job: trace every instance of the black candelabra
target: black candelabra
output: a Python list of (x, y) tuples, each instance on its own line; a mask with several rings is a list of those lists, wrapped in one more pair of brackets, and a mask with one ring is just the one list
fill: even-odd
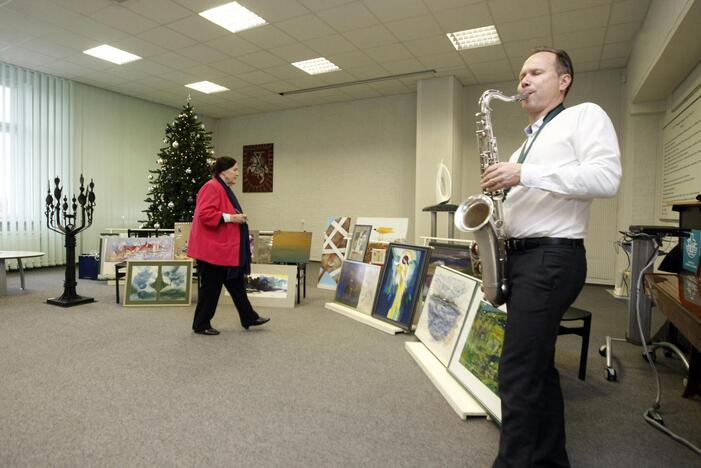
[[(46, 199), (46, 212), (47, 226), (53, 231), (65, 235), (66, 259), (66, 268), (63, 294), (59, 297), (47, 299), (47, 303), (64, 307), (69, 307), (86, 303), (94, 302), (94, 298), (82, 297), (76, 293), (76, 264), (75, 257), (76, 235), (91, 226), (93, 219), (93, 213), (95, 204), (94, 183), (92, 179), (86, 190), (84, 183), (84, 179), (81, 173), (80, 180), (80, 193), (78, 197), (73, 195), (70, 206), (67, 196), (63, 194), (63, 200), (61, 200), (63, 188), (58, 177), (53, 180), (55, 185), (52, 198), (49, 182)], [(80, 223), (78, 226), (78, 211), (80, 211)]]

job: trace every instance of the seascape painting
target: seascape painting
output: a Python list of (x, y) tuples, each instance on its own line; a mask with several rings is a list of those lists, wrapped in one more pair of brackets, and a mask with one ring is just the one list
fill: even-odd
[(379, 278), (381, 271), (381, 267), (376, 265), (365, 264), (365, 272), (356, 309), (360, 312), (369, 315), (372, 313), (372, 309), (377, 289)]
[(433, 276), (437, 266), (443, 265), (466, 275), (474, 276), (470, 252), (470, 244), (465, 244), (461, 245), (457, 244), (446, 244), (431, 242), (429, 245), (433, 248), (429, 262), (422, 292), (422, 298), (425, 299), (432, 281)]
[(507, 311), (504, 305), (496, 308), (483, 299), (483, 294), (478, 285), (468, 315), (449, 363), (448, 370), (482, 405), (493, 416), (497, 422), (501, 422), (501, 413), (500, 400), (498, 396), (498, 373), (507, 315)]
[(365, 263), (346, 260), (343, 263), (339, 280), (336, 290), (335, 299), (336, 301), (349, 306), (353, 308), (357, 308), (365, 273)]
[(192, 263), (189, 259), (182, 261), (129, 261), (127, 265), (127, 275), (125, 301), (124, 306), (175, 305), (190, 305), (192, 267)]
[(435, 270), (434, 276), (425, 301), (415, 334), (434, 355), (447, 367), (469, 309), (478, 281), (465, 275), (442, 266), (438, 266)]
[(337, 284), (345, 254), (351, 221), (350, 217), (331, 217), (327, 219), (327, 226), (324, 233), (324, 239), (321, 252), (321, 264), (319, 274), (317, 287), (325, 289), (336, 290)]
[(170, 236), (148, 237), (149, 238), (128, 237), (108, 236), (104, 238), (101, 255), (101, 279), (114, 279), (115, 275), (114, 265), (123, 261), (132, 260), (173, 260), (174, 256), (174, 238)]
[[(286, 265), (264, 264), (255, 263), (251, 265), (251, 273), (245, 280), (246, 289), (249, 300), (254, 307), (267, 307), (294, 308), (297, 291), (297, 265)], [(222, 293), (220, 297), (220, 303), (233, 304), (233, 299), (226, 289), (222, 287)]]
[(248, 295), (252, 296), (283, 299), (287, 297), (289, 280), (289, 275), (277, 274), (252, 273), (245, 279), (246, 291)]
[(428, 247), (399, 244), (390, 244), (386, 256), (386, 260), (379, 283), (372, 314), (376, 318), (382, 319), (407, 330), (410, 329), (425, 272), (425, 268), (430, 254)]
[(296, 231), (275, 231), (273, 235), (271, 258), (273, 263), (291, 263), (304, 264), (309, 263), (312, 238), (312, 232)]

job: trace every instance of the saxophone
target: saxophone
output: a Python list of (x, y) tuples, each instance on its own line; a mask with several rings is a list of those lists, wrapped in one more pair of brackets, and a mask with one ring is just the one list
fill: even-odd
[[(505, 198), (505, 191), (500, 189), (492, 192), (485, 190), (480, 194), (470, 196), (457, 208), (454, 223), (459, 230), (473, 233), (476, 243), (472, 247), (472, 256), (479, 259), (478, 264), (472, 266), (477, 270), (482, 269), (482, 289), (487, 300), (495, 306), (499, 306), (505, 303), (509, 294), (509, 288), (506, 277), (506, 241), (502, 208), (502, 204)], [(494, 98), (506, 102), (515, 102), (525, 100), (529, 94), (507, 96), (497, 90), (486, 90), (479, 99), (480, 111), (477, 115), (476, 132), (480, 160), (481, 176), (489, 166), (499, 163), (497, 141), (493, 134), (490, 103)]]

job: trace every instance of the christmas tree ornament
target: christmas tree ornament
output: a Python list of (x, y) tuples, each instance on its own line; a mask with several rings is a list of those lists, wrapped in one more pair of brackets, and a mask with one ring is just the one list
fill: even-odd
[(187, 175), (191, 174), (192, 170), (188, 167), (185, 171)]
[(150, 174), (148, 176), (148, 181), (152, 181), (153, 180), (153, 176), (154, 175)]
[(175, 150), (176, 149), (180, 146), (179, 145), (178, 141), (173, 141), (172, 146)]
[(169, 202), (167, 206), (168, 206), (168, 208), (172, 209), (176, 206), (175, 205), (172, 201), (170, 202)]
[(163, 165), (164, 164), (164, 160), (161, 158), (160, 157), (157, 161), (157, 162), (159, 165)]
[(154, 226), (155, 229), (160, 229), (160, 225), (159, 223), (155, 223)]

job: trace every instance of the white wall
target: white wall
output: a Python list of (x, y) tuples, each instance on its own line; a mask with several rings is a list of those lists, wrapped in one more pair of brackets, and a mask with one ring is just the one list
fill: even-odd
[[(166, 124), (173, 121), (179, 113), (178, 109), (154, 103), (78, 83), (75, 88), (75, 127), (76, 131), (75, 152), (75, 181), (82, 172), (87, 179), (93, 178), (95, 182), (96, 205), (93, 225), (82, 234), (80, 252), (86, 253), (99, 250), (99, 234), (107, 228), (138, 227), (145, 214), (141, 211), (148, 206), (144, 201), (146, 197), (148, 169), (155, 169), (157, 156), (164, 137)], [(214, 120), (203, 118), (207, 130), (213, 130)]]
[[(615, 276), (614, 253), (614, 245), (618, 236), (615, 223), (610, 222), (617, 217), (617, 199), (594, 200), (590, 214), (589, 232), (586, 242), (588, 266), (588, 282), (612, 284)], [(568, 107), (584, 102), (593, 102), (601, 106), (609, 115), (621, 140), (622, 131), (620, 123), (621, 115), (622, 70), (609, 70), (578, 73), (575, 62), (575, 76), (573, 86), (565, 102)], [(501, 90), (504, 94), (511, 95), (516, 93), (516, 82), (504, 82), (472, 86), (464, 88), (464, 115), (463, 119), (465, 132), (463, 139), (463, 199), (480, 191), (479, 186), (480, 170), (475, 133), (475, 113), (479, 111), (478, 100), (483, 91), (491, 88)], [(518, 103), (506, 103), (498, 101), (492, 103), (492, 122), (498, 145), (500, 160), (506, 161), (521, 144), (525, 138), (523, 130), (528, 123), (527, 119)]]
[(319, 259), (326, 219), (330, 216), (406, 217), (410, 219), (409, 239), (413, 238), (415, 137), (416, 131), (416, 94), (403, 95), (362, 100), (223, 119), (219, 121), (215, 149), (217, 155), (229, 155), (241, 162), (243, 145), (274, 143), (274, 187), (272, 193), (243, 193), (240, 179), (235, 190), (248, 216), (251, 228), (261, 230), (304, 230), (313, 232), (312, 259)]

